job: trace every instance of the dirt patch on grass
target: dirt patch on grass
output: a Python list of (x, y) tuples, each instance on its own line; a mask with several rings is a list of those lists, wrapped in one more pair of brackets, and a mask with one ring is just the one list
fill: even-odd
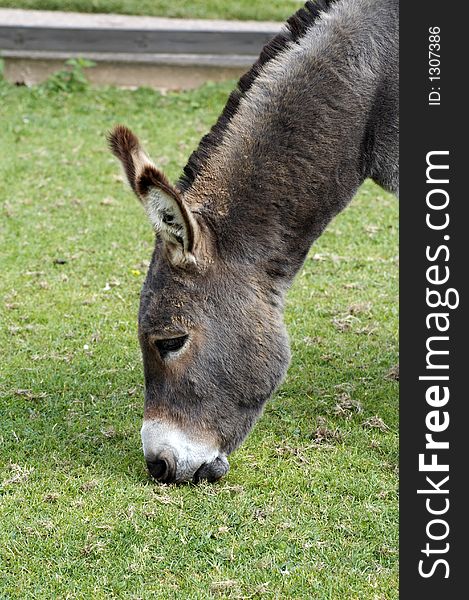
[(10, 476), (2, 482), (2, 486), (8, 486), (14, 484), (19, 484), (26, 483), (34, 470), (33, 467), (29, 469), (18, 464), (9, 464), (10, 472)]
[(386, 379), (393, 381), (399, 381), (399, 364), (397, 364), (390, 369), (385, 376), (385, 380)]
[(311, 438), (315, 444), (319, 446), (326, 445), (334, 445), (342, 442), (343, 438), (341, 433), (338, 428), (332, 429), (328, 428), (326, 424), (326, 420), (322, 417), (317, 418), (317, 425), (315, 429), (311, 434)]
[(390, 429), (379, 416), (373, 416), (365, 420), (362, 425), (366, 429), (378, 429), (381, 431), (385, 432), (390, 431)]
[(346, 392), (344, 392), (336, 398), (336, 404), (334, 408), (334, 414), (347, 420), (351, 419), (354, 414), (362, 413), (363, 408), (360, 402), (351, 398), (351, 396)]

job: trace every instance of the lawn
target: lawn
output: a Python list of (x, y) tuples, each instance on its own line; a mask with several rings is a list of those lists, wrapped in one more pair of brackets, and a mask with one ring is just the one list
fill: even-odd
[(304, 0), (272, 0), (268, 2), (261, 0), (193, 0), (189, 2), (185, 0), (132, 0), (0, 0), (0, 7), (19, 8), (42, 10), (51, 10), (72, 11), (92, 13), (111, 13), (186, 18), (225, 19), (256, 20), (271, 20), (284, 21), (304, 4)]
[(398, 419), (397, 346), (397, 201), (369, 181), (314, 246), (289, 295), (286, 316), (294, 356), (286, 381), (268, 405), (263, 418), (242, 447), (231, 456), (229, 475), (217, 484), (166, 486), (149, 481), (140, 448), (139, 430), (143, 411), (141, 366), (136, 331), (139, 292), (152, 249), (152, 234), (140, 206), (123, 184), (116, 161), (106, 149), (105, 134), (116, 122), (124, 122), (140, 135), (156, 162), (176, 179), (191, 150), (217, 116), (233, 84), (208, 84), (195, 91), (163, 95), (148, 89), (129, 91), (106, 89), (58, 92), (55, 85), (27, 89), (0, 82), (0, 269), (0, 599), (269, 598), (283, 599), (379, 600), (397, 598), (398, 505), (397, 500)]

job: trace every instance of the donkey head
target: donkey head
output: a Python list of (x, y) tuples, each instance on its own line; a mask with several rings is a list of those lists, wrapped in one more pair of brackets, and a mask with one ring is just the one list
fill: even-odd
[(141, 147), (137, 138), (126, 128), (118, 126), (110, 136), (111, 150), (121, 161), (131, 187), (141, 201), (157, 234), (154, 252), (142, 291), (139, 315), (139, 338), (143, 357), (145, 380), (145, 403), (142, 436), (144, 454), (150, 473), (162, 482), (217, 480), (229, 470), (227, 455), (240, 445), (260, 415), (264, 404), (285, 375), (289, 360), (288, 340), (283, 323), (281, 306), (271, 301), (263, 276), (252, 267), (224, 257), (219, 248), (220, 231), (204, 218), (203, 199), (190, 202), (153, 164)]

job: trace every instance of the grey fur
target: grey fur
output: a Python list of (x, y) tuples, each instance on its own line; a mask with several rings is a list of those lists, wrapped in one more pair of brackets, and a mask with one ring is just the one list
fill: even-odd
[[(263, 406), (286, 374), (290, 358), (288, 339), (283, 320), (284, 296), (313, 243), (334, 216), (346, 206), (367, 176), (392, 192), (398, 193), (398, 0), (336, 0), (306, 25), (295, 39), (284, 35), (281, 48), (260, 66), (207, 146), (202, 145), (182, 188), (181, 198), (196, 222), (192, 263), (172, 259), (171, 242), (162, 236), (157, 241), (141, 297), (139, 331), (145, 374), (145, 419), (171, 423), (199, 439), (210, 440), (224, 457), (240, 445), (262, 412)], [(189, 334), (184, 350), (173, 359), (162, 359), (155, 348), (155, 339)], [(214, 480), (218, 468), (199, 466), (198, 476)], [(115, 152), (123, 161), (129, 174), (133, 169), (117, 139)]]

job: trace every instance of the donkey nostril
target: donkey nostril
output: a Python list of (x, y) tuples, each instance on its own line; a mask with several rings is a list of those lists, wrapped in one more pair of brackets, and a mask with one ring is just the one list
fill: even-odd
[(164, 479), (167, 473), (168, 467), (167, 462), (163, 459), (152, 461), (146, 461), (147, 467), (151, 475), (157, 480)]
[(202, 480), (206, 480), (209, 482), (213, 482), (217, 481), (227, 473), (229, 469), (229, 464), (225, 456), (218, 456), (213, 462), (209, 463), (203, 463), (199, 469), (195, 473), (193, 477), (193, 482), (198, 483)]

